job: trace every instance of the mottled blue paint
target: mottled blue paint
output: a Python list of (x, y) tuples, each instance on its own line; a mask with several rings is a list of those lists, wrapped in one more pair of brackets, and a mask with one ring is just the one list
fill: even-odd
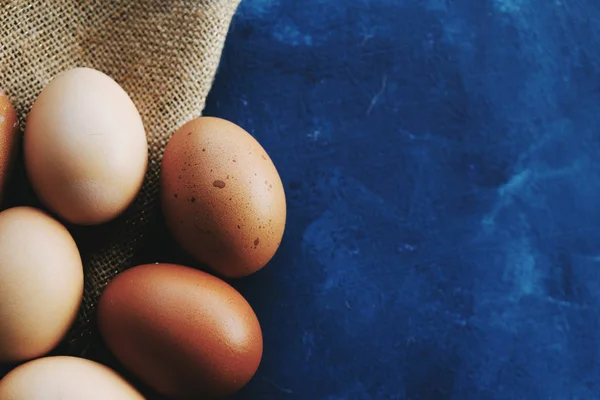
[(600, 209), (597, 202), (600, 197), (600, 3), (593, 0), (244, 0), (232, 28), (206, 113), (230, 119), (245, 127), (263, 144), (280, 170), (288, 196), (288, 228), (280, 251), (269, 267), (237, 284), (255, 308), (264, 329), (265, 355), (256, 378), (236, 399), (366, 400), (371, 399), (600, 399)]

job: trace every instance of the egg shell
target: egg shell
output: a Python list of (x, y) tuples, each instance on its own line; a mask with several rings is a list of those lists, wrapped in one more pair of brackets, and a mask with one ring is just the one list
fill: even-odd
[(44, 88), (33, 105), (26, 123), (24, 139), (25, 164), (29, 178), (36, 193), (44, 205), (69, 222), (84, 225), (94, 225), (110, 221), (123, 212), (133, 201), (141, 187), (147, 166), (148, 149), (143, 123), (135, 105), (127, 94), (113, 79), (101, 72), (90, 68), (76, 68), (59, 74)]
[(18, 124), (17, 115), (13, 107), (9, 98), (0, 89), (0, 201), (4, 196), (4, 190), (8, 179), (12, 170), (17, 148), (18, 130)]
[(162, 394), (175, 399), (192, 399), (221, 397), (235, 392), (247, 383), (255, 373), (261, 361), (263, 345), (260, 325), (250, 305), (234, 288), (210, 274), (184, 266), (168, 264), (148, 264), (126, 270), (111, 281), (102, 294), (98, 310), (98, 327), (108, 347), (122, 364), (148, 385)]
[(261, 145), (246, 131), (231, 122), (219, 118), (203, 117), (188, 122), (175, 132), (167, 146), (162, 160), (161, 183), (161, 202), (167, 224), (177, 242), (197, 260), (207, 265), (219, 274), (226, 277), (242, 277), (259, 270), (269, 262), (279, 247), (284, 233), (286, 218), (286, 202), (284, 190), (280, 177), (272, 161)]
[(57, 346), (68, 330), (75, 318), (82, 298), (83, 288), (83, 270), (79, 251), (72, 237), (65, 227), (42, 211), (27, 207), (17, 207), (0, 212), (0, 322), (0, 362), (13, 362), (26, 360), (44, 355)]
[(43, 358), (28, 362), (19, 366), (7, 374), (0, 382), (0, 400), (31, 400), (35, 399), (52, 400), (141, 400), (145, 399), (135, 388), (111, 369), (98, 363), (86, 359), (63, 356)]

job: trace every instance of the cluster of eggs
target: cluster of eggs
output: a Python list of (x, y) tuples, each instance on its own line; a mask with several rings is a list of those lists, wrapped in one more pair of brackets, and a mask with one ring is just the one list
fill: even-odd
[[(81, 225), (98, 225), (116, 218), (130, 206), (142, 186), (147, 167), (148, 148), (143, 121), (131, 98), (112, 78), (94, 69), (76, 68), (59, 74), (40, 93), (26, 119), (23, 148), (27, 176), (45, 211), (29, 207), (13, 207), (0, 213), (0, 363), (20, 363), (0, 381), (0, 400), (41, 398), (133, 400), (143, 397), (130, 383), (106, 366), (81, 358), (46, 355), (63, 340), (76, 317), (83, 294), (84, 276), (78, 245), (61, 221)], [(261, 361), (263, 345), (260, 325), (249, 303), (230, 285), (214, 275), (190, 267), (171, 264), (150, 264), (133, 267), (116, 276), (102, 292), (97, 313), (98, 328), (108, 348), (129, 372), (158, 392), (173, 399), (220, 397), (236, 392), (253, 377)], [(253, 137), (237, 125), (219, 118), (199, 117), (178, 128), (166, 146), (161, 165), (160, 200), (168, 229), (182, 248), (221, 277), (244, 277), (262, 268), (275, 254), (283, 236), (286, 217), (285, 195), (279, 175), (267, 153)], [(17, 118), (8, 98), (0, 93), (0, 189), (9, 174), (16, 147)]]

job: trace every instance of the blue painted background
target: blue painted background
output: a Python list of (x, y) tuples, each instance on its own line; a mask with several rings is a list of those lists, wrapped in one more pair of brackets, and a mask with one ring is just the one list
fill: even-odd
[(270, 153), (283, 178), (289, 202), (288, 226), (281, 250), (269, 267), (237, 285), (255, 308), (264, 329), (265, 358), (255, 379), (236, 399), (368, 400), (374, 399), (600, 399), (600, 177), (600, 2), (591, 0), (244, 0), (234, 22), (206, 113), (233, 120), (251, 132)]

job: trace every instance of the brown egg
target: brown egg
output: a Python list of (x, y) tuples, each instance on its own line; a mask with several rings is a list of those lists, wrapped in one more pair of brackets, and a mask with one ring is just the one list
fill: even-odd
[(169, 264), (151, 264), (135, 267), (125, 271), (112, 280), (101, 296), (98, 312), (98, 324), (107, 346), (128, 369), (160, 393), (176, 399), (195, 399), (207, 397), (221, 397), (235, 392), (247, 383), (255, 373), (261, 360), (263, 346), (261, 329), (253, 310), (247, 302), (234, 288), (212, 275), (187, 267)]
[(24, 139), (25, 162), (28, 175), (35, 191), (43, 203), (62, 218), (72, 223), (86, 225), (100, 224), (112, 220), (120, 214), (131, 204), (141, 187), (146, 170), (148, 152), (145, 132), (141, 117), (129, 96), (113, 79), (99, 71), (87, 68), (77, 68), (59, 74), (43, 90), (33, 105), (26, 123)]
[(107, 367), (95, 362), (80, 358), (60, 356), (41, 358), (21, 365), (10, 372), (0, 381), (0, 400), (91, 400), (143, 400), (144, 398), (136, 389), (115, 372)]
[(8, 97), (0, 90), (0, 200), (2, 199), (5, 186), (12, 169), (12, 164), (15, 156), (17, 141), (17, 133), (18, 123), (16, 113)]
[(72, 237), (64, 226), (41, 211), (26, 207), (17, 207), (0, 212), (0, 322), (0, 362), (15, 362), (42, 356), (54, 348), (64, 336), (75, 318), (82, 298), (83, 286), (83, 271), (80, 255)]
[(161, 200), (168, 227), (181, 246), (199, 261), (226, 277), (240, 277), (248, 275), (265, 266), (278, 249), (284, 232), (286, 217), (286, 201), (282, 182), (274, 165), (262, 146), (247, 132), (233, 123), (218, 118), (204, 117), (188, 122), (175, 133), (168, 144), (162, 161), (161, 184)]

